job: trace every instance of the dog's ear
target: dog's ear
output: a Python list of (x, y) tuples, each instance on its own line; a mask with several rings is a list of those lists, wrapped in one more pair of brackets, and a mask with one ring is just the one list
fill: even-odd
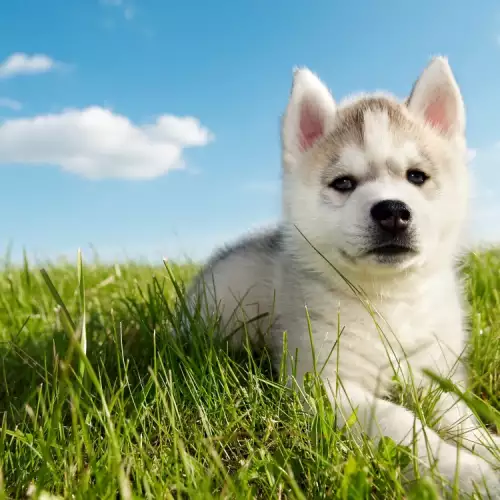
[(462, 135), (465, 131), (465, 108), (459, 88), (446, 58), (440, 56), (432, 59), (417, 80), (407, 101), (409, 111), (421, 117), (447, 137), (452, 137), (458, 134)]
[(282, 143), (284, 159), (286, 164), (294, 164), (300, 155), (312, 147), (316, 141), (325, 135), (330, 128), (336, 111), (336, 105), (330, 92), (316, 75), (306, 68), (296, 68), (294, 72), (292, 89), (287, 108), (282, 121)]

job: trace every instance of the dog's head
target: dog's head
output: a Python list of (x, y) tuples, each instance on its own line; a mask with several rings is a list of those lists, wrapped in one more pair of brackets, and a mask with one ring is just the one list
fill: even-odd
[(352, 98), (337, 105), (325, 85), (308, 69), (296, 69), (290, 99), (283, 121), (282, 137), (283, 159), (283, 191), (284, 217), (289, 227), (296, 226), (324, 256), (348, 267), (354, 267), (364, 273), (391, 273), (454, 257), (466, 213), (468, 194), (465, 134), (465, 110), (459, 89), (446, 59), (437, 56), (425, 69), (415, 84), (409, 97), (403, 103), (390, 95), (374, 94)]

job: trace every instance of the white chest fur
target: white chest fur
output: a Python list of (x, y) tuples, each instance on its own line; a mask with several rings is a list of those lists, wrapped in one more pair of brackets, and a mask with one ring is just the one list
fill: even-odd
[(406, 375), (410, 365), (414, 376), (419, 377), (423, 368), (430, 368), (446, 375), (450, 372), (457, 357), (462, 353), (464, 341), (460, 300), (455, 279), (451, 272), (422, 282), (408, 283), (407, 289), (394, 290), (379, 296), (375, 295), (368, 303), (350, 293), (332, 291), (321, 281), (301, 281), (300, 285), (281, 290), (282, 299), (278, 304), (278, 312), (282, 318), (287, 318), (286, 324), (279, 324), (282, 329), (287, 330), (289, 353), (294, 354), (298, 348), (297, 377), (313, 369), (313, 358), (306, 311), (309, 316), (317, 370), (321, 370), (327, 362), (324, 372), (325, 376), (332, 379), (336, 376), (354, 381), (374, 393), (386, 393), (396, 372)]

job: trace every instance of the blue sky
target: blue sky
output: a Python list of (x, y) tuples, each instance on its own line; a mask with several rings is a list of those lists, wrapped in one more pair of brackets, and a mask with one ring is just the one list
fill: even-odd
[(205, 257), (212, 247), (250, 228), (270, 223), (279, 216), (279, 119), (288, 99), (293, 66), (306, 65), (319, 74), (338, 99), (354, 91), (386, 89), (404, 97), (432, 54), (447, 55), (461, 87), (468, 110), (468, 140), (475, 153), (472, 163), (478, 196), (474, 202), (471, 229), (475, 241), (500, 241), (500, 168), (500, 6), (497, 1), (431, 0), (408, 2), (261, 0), (244, 1), (86, 0), (19, 0), (2, 3), (0, 14), (0, 255), (12, 244), (13, 256), (19, 256), (24, 246), (35, 258), (75, 257), (79, 246), (88, 254), (91, 244), (103, 258), (144, 257), (157, 262), (164, 256)]

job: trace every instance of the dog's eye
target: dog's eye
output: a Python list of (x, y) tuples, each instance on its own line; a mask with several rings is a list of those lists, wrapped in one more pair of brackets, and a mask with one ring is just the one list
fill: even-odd
[(348, 176), (344, 176), (333, 180), (328, 186), (340, 192), (346, 192), (353, 191), (356, 186), (356, 182), (353, 178)]
[(407, 172), (407, 178), (410, 183), (417, 185), (422, 185), (428, 180), (429, 176), (423, 172), (417, 169), (412, 169)]

